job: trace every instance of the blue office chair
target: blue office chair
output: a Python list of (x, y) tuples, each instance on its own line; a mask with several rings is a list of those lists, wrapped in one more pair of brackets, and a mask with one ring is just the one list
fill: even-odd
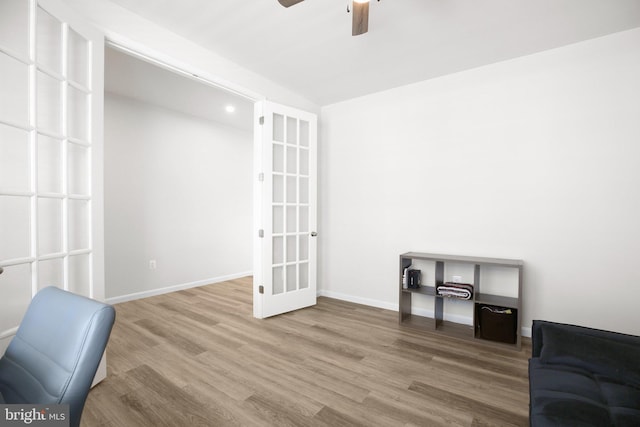
[(79, 426), (83, 408), (94, 377), (108, 341), (115, 318), (115, 311), (113, 307), (54, 287), (49, 287), (38, 292), (31, 302), (15, 336), (0, 361), (0, 403), (15, 404), (69, 404), (70, 426)]

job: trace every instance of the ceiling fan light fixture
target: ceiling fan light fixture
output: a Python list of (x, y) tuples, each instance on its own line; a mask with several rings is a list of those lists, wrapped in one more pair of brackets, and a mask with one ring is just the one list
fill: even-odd
[(279, 3), (283, 6), (287, 8), (303, 1), (304, 0), (278, 0)]
[[(352, 12), (353, 13), (352, 22), (352, 36), (360, 35), (368, 32), (368, 28), (369, 6), (370, 0), (349, 0), (347, 3), (347, 13)], [(303, 1), (305, 0), (277, 0), (281, 5), (287, 8)], [(351, 5), (351, 11), (349, 5)]]
[(368, 32), (369, 3), (369, 0), (353, 0), (352, 32), (352, 36), (360, 35)]

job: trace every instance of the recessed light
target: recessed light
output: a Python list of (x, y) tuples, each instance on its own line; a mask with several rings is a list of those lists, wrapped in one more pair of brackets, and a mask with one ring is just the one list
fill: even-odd
[(225, 109), (228, 113), (232, 113), (235, 112), (235, 106), (231, 105), (227, 105), (225, 108)]

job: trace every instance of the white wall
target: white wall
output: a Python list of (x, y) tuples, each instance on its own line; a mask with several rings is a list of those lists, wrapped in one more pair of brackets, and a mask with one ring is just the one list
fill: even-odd
[[(106, 296), (113, 302), (123, 300), (136, 294), (151, 295), (165, 288), (202, 284), (249, 274), (252, 268), (252, 180), (252, 133), (108, 93), (105, 97), (105, 236)], [(154, 258), (158, 268), (150, 271), (148, 262)]]
[(640, 28), (577, 44), (359, 98), (323, 108), (321, 115), (320, 172), (319, 287), (326, 294), (397, 309), (398, 255), (407, 250), (523, 259), (525, 263), (524, 326), (539, 318), (640, 334), (640, 269), (637, 264), (640, 243)]

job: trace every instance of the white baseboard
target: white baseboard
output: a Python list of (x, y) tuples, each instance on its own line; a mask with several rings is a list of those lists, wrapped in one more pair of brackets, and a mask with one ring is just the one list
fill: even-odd
[[(461, 315), (449, 314), (445, 310), (444, 316), (444, 320), (450, 322), (457, 323), (470, 326), (473, 326), (473, 318), (468, 316)], [(429, 317), (433, 318), (435, 314), (433, 310), (430, 310), (422, 308), (412, 308), (412, 313), (421, 316)]]
[(251, 271), (245, 272), (216, 277), (192, 282), (144, 291), (125, 295), (108, 298), (105, 300), (109, 304), (115, 304), (135, 300), (182, 290), (236, 279), (244, 277), (250, 276), (254, 273)]
[[(318, 296), (322, 296), (369, 306), (394, 311), (398, 311), (398, 304), (385, 302), (383, 301), (359, 297), (330, 291), (320, 290), (318, 292)], [(445, 319), (443, 320), (469, 325), (473, 325), (473, 319), (469, 317), (457, 315), (447, 315), (445, 312)], [(420, 316), (431, 317), (435, 316), (433, 310), (421, 308), (413, 308), (413, 313)]]
[(354, 296), (346, 294), (331, 291), (323, 290), (318, 290), (317, 295), (349, 302), (390, 310), (394, 311), (398, 311), (398, 304), (390, 303), (382, 301)]
[[(318, 290), (317, 295), (340, 300), (394, 311), (398, 312), (398, 304), (366, 298), (359, 297), (332, 291), (322, 290)], [(473, 319), (470, 317), (458, 315), (448, 315), (445, 313), (444, 320), (467, 325), (473, 325)], [(428, 317), (433, 317), (435, 313), (431, 310), (420, 308), (416, 308), (412, 310), (416, 315)], [(525, 337), (531, 337), (531, 328), (521, 327), (521, 335)]]

